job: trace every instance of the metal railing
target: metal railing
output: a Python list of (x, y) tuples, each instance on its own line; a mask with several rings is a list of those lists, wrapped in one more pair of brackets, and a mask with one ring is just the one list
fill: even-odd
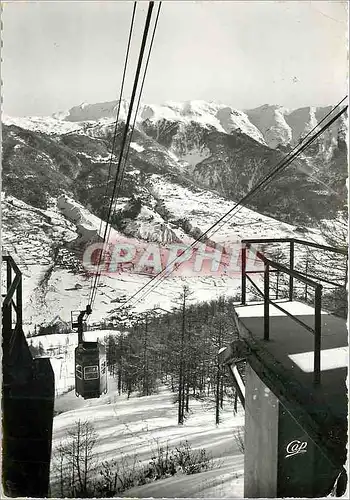
[[(268, 342), (270, 334), (270, 304), (271, 304), (314, 335), (314, 385), (320, 384), (321, 372), (321, 367), (320, 363), (322, 323), (321, 318), (322, 294), (322, 285), (306, 276), (302, 273), (294, 269), (294, 264), (295, 244), (299, 244), (348, 256), (346, 250), (297, 239), (291, 238), (281, 238), (279, 239), (254, 239), (242, 240), (242, 247), (241, 258), (242, 272), (241, 276), (242, 282), (242, 305), (246, 305), (246, 294), (247, 280), (263, 298), (264, 302), (264, 340)], [(281, 272), (289, 276), (288, 291), (288, 297), (289, 301), (293, 301), (294, 291), (294, 280), (300, 281), (314, 289), (314, 326), (313, 328), (272, 300), (270, 296), (270, 272)], [(261, 260), (264, 266), (264, 271), (251, 271), (247, 270), (247, 252), (253, 243), (289, 243), (289, 268), (264, 256), (260, 251), (256, 251), (256, 257)], [(254, 282), (249, 275), (255, 273), (263, 273), (264, 279), (264, 290), (262, 291)], [(314, 278), (336, 286), (343, 286), (338, 283), (313, 276)]]

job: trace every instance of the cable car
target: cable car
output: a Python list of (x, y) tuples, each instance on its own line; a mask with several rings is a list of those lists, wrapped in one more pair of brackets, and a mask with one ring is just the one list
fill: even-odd
[(97, 341), (91, 342), (83, 341), (75, 348), (75, 388), (76, 396), (81, 396), (85, 399), (98, 398), (103, 394), (107, 392), (107, 376), (106, 353), (105, 347)]
[(83, 336), (84, 327), (83, 320), (85, 315), (91, 313), (91, 309), (88, 305), (86, 311), (81, 311), (74, 321), (72, 311), (72, 327), (78, 329), (78, 345), (75, 350), (75, 392), (77, 397), (81, 396), (85, 399), (98, 398), (103, 394), (107, 392), (107, 371), (106, 350), (104, 346), (97, 341), (84, 341)]

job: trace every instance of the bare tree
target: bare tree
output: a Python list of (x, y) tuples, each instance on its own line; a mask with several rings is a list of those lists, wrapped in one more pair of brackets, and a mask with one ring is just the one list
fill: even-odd
[(56, 459), (53, 465), (53, 470), (56, 472), (61, 496), (76, 497), (83, 497), (92, 496), (94, 489), (93, 483), (91, 480), (91, 473), (97, 465), (94, 453), (94, 449), (97, 439), (97, 435), (91, 423), (78, 420), (70, 431), (68, 431), (66, 440), (60, 443), (56, 451)]
[[(188, 345), (188, 340), (186, 343), (186, 308), (187, 300), (194, 294), (190, 290), (188, 286), (184, 286), (180, 299), (182, 303), (182, 318), (181, 335), (179, 367), (178, 397), (178, 424), (183, 424), (184, 420), (185, 400), (185, 391), (189, 374), (188, 373), (188, 356), (185, 356), (185, 346)], [(188, 410), (188, 401), (187, 403), (187, 412)]]

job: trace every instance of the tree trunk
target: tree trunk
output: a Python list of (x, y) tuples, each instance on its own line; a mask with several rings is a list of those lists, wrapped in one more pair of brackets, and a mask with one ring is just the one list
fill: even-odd
[(190, 385), (189, 380), (189, 373), (187, 373), (186, 380), (186, 400), (185, 409), (188, 414), (189, 411), (189, 389)]
[(88, 464), (88, 431), (86, 427), (85, 431), (84, 450), (84, 472), (83, 470), (84, 478), (83, 487), (84, 489), (83, 492), (85, 496), (87, 493), (87, 484)]
[(178, 424), (183, 424), (184, 416), (184, 349), (185, 327), (185, 315), (186, 299), (186, 295), (184, 291), (183, 298), (182, 324), (181, 339), (180, 357), (179, 378), (178, 401)]
[(182, 386), (182, 420), (184, 420), (185, 405), (186, 395), (186, 375), (184, 371)]
[(187, 340), (186, 359), (186, 409), (185, 407), (187, 414), (189, 411), (189, 397), (190, 383), (192, 375), (192, 371), (191, 366), (192, 362), (190, 353), (191, 347), (191, 333), (190, 326), (189, 324)]
[(144, 337), (143, 361), (143, 395), (148, 395), (147, 367), (147, 343), (148, 327), (147, 316), (146, 314), (146, 319)]
[(216, 425), (219, 425), (220, 421), (220, 370), (221, 372), (219, 363), (217, 366), (217, 371), (216, 390), (215, 400), (216, 418)]
[(122, 389), (122, 373), (120, 368), (118, 371), (118, 380), (117, 384), (118, 390), (118, 394), (121, 395)]
[(73, 439), (72, 448), (72, 462), (71, 481), (71, 486), (72, 496), (76, 495), (75, 494), (75, 444)]
[(77, 428), (77, 445), (76, 456), (77, 474), (79, 483), (79, 487), (81, 491), (83, 486), (80, 464), (81, 454), (81, 425), (80, 421), (78, 421)]
[(182, 380), (183, 376), (182, 371), (182, 360), (180, 360), (179, 375), (178, 394), (178, 424), (183, 424), (183, 420), (182, 401)]
[(224, 379), (222, 375), (221, 374), (220, 387), (220, 408), (223, 409), (224, 390)]

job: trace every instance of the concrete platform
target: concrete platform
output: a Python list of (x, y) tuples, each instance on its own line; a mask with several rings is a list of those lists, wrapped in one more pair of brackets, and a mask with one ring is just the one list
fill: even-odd
[[(343, 441), (347, 431), (347, 420), (348, 404), (346, 383), (348, 360), (348, 334), (345, 320), (322, 311), (321, 372), (321, 384), (315, 387), (313, 383), (313, 369), (314, 335), (278, 309), (270, 304), (270, 341), (263, 341), (264, 331), (264, 307), (262, 303), (257, 303), (235, 307), (236, 319), (240, 334), (261, 364), (261, 371), (267, 371), (276, 381), (276, 386), (282, 387), (283, 396), (289, 401), (292, 407), (294, 402), (299, 404), (310, 416), (321, 429), (325, 438), (339, 443)], [(312, 328), (314, 324), (314, 308), (296, 301), (291, 302), (280, 300), (279, 305)], [(275, 387), (270, 387), (273, 392)]]

